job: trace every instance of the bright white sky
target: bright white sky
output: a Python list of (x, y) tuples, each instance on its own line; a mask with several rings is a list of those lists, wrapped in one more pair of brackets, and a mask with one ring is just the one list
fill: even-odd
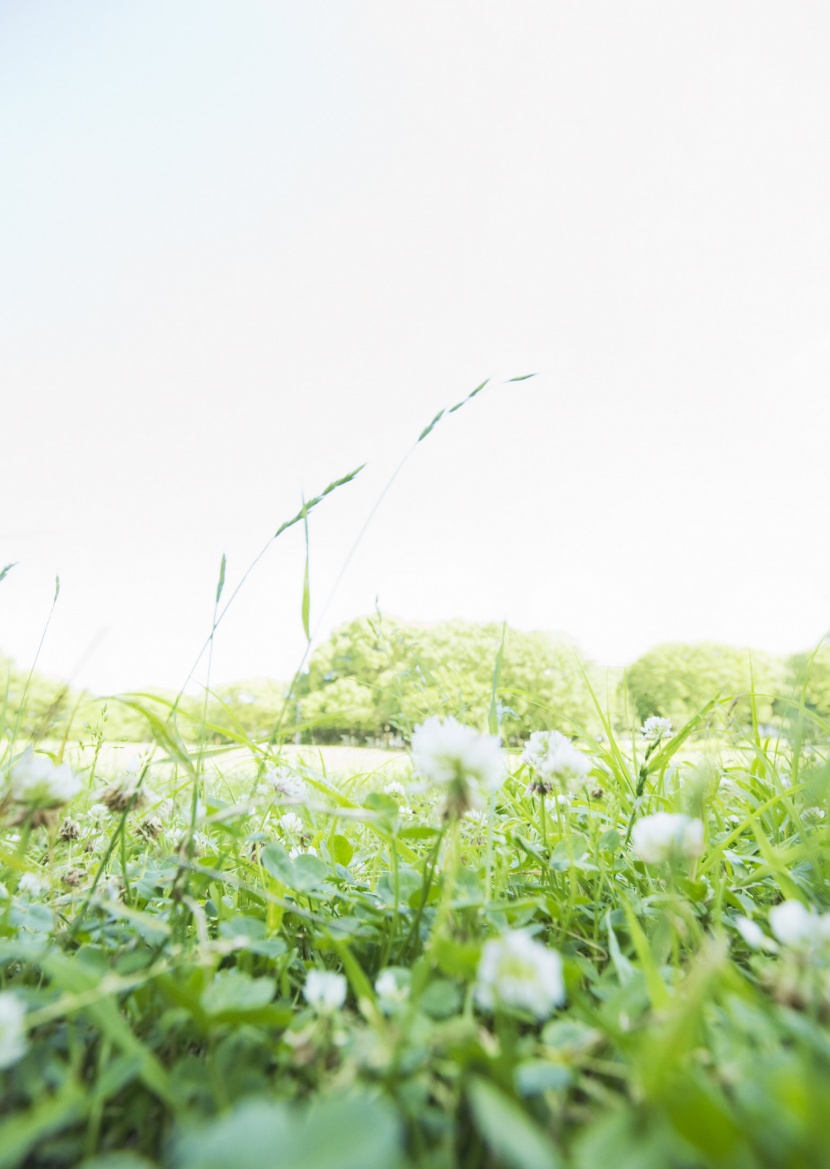
[[(602, 662), (621, 665), (661, 639), (716, 639), (784, 652), (810, 646), (830, 627), (830, 392), (830, 6), (823, 2), (502, 2), (334, 3), (6, 0), (0, 7), (0, 327), (4, 504), (0, 530), (0, 563), (21, 562), (0, 585), (0, 650), (31, 663), (60, 573), (61, 594), (39, 664), (100, 691), (181, 683), (208, 631), (219, 560), (227, 552), (229, 589), (279, 524), (332, 479), (368, 460), (363, 476), (318, 508), (311, 524), (312, 623), (382, 485), (428, 420), (484, 380), (540, 371), (533, 381), (497, 385), (443, 423), (416, 451), (380, 507), (318, 631), (375, 608), (409, 619), (506, 619), (520, 628), (565, 631)], [(301, 653), (302, 532), (281, 537), (256, 569), (216, 637), (214, 679), (291, 675)]]

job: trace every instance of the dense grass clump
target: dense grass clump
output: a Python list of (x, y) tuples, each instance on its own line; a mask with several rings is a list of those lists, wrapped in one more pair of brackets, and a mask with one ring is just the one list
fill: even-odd
[(424, 720), (407, 751), (374, 753), (368, 770), (355, 750), (349, 771), (329, 770), (336, 752), (285, 750), (261, 741), (229, 748), (187, 747), (174, 718), (150, 720), (155, 741), (128, 771), (95, 745), (83, 753), (68, 743), (26, 752), (24, 742), (6, 740), (2, 762), (0, 1000), (0, 1165), (197, 1169), (420, 1167), (763, 1167), (830, 1165), (825, 1119), (830, 1101), (830, 954), (827, 726), (802, 710), (787, 737), (763, 738), (756, 721), (743, 733), (728, 719), (733, 700), (721, 697), (677, 733), (658, 717), (621, 740), (607, 723), (601, 738), (541, 732), (509, 755), (492, 735), (450, 721)]

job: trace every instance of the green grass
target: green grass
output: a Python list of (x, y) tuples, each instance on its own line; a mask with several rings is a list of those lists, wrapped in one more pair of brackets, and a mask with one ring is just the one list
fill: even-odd
[[(119, 776), (117, 757), (66, 752), (84, 771), (84, 789), (64, 812), (38, 827), (12, 823), (9, 805), (0, 835), (0, 858), (7, 895), (0, 905), (2, 982), (27, 1004), (28, 1050), (1, 1075), (0, 1167), (64, 1165), (346, 1169), (361, 1166), (671, 1166), (819, 1166), (830, 1164), (825, 1125), (830, 1095), (830, 943), (752, 950), (734, 923), (750, 917), (769, 935), (768, 910), (785, 898), (822, 910), (828, 906), (828, 768), (825, 749), (716, 731), (729, 700), (723, 698), (700, 721), (650, 754), (638, 803), (644, 753), (637, 740), (582, 744), (592, 755), (591, 783), (565, 807), (529, 794), (520, 760), (484, 816), (447, 825), (438, 795), (410, 775), (405, 754), (332, 750), (270, 753), (265, 743), (208, 753), (163, 741), (129, 783), (138, 783), (136, 804), (114, 812), (94, 807)], [(509, 929), (523, 929), (563, 955), (568, 1001), (547, 1018), (479, 1008), (474, 991), (482, 944)], [(632, 817), (666, 809), (699, 815), (707, 828), (703, 856), (665, 868), (644, 866), (625, 842)], [(319, 1015), (302, 996), (311, 969), (344, 973), (349, 991), (343, 1008)], [(309, 784), (307, 800), (280, 806), (263, 775), (276, 758), (295, 767)], [(377, 999), (376, 976), (390, 966), (410, 985), (409, 997), (397, 1004)], [(34, 872), (47, 886), (39, 896), (19, 889), (21, 875)], [(59, 838), (63, 814), (77, 822), (77, 839)], [(392, 777), (405, 783), (405, 797), (383, 792)], [(303, 822), (296, 832), (279, 825), (288, 810)]]

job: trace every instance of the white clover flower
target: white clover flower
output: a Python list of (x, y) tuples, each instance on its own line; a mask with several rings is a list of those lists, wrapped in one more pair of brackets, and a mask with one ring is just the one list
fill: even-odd
[(638, 858), (648, 864), (659, 864), (675, 858), (692, 858), (700, 855), (703, 850), (703, 822), (685, 815), (661, 812), (640, 819), (634, 824), (631, 836), (632, 848)]
[(532, 733), (520, 759), (534, 771), (534, 776), (527, 789), (546, 795), (555, 786), (565, 789), (569, 784), (583, 781), (592, 767), (592, 761), (564, 735), (557, 731), (537, 731)]
[(67, 803), (82, 789), (81, 779), (73, 772), (68, 764), (55, 765), (46, 755), (36, 755), (30, 745), (10, 770), (9, 794), (14, 803), (32, 808), (52, 808)]
[(536, 941), (523, 931), (508, 931), (500, 937), (488, 940), (484, 945), (477, 973), (475, 996), (478, 1004), (489, 1011), (501, 1006), (518, 1008), (528, 1011), (540, 1019), (548, 1016), (554, 1008), (564, 1002), (565, 992), (561, 955)]
[(289, 812), (282, 815), (278, 821), (279, 826), (286, 834), (291, 835), (303, 834), (304, 828), (304, 824), (301, 818), (295, 812)]
[(400, 968), (385, 968), (378, 976), (375, 982), (375, 991), (384, 1004), (399, 1004), (404, 1002), (408, 999), (410, 991), (408, 971)]
[(0, 882), (0, 900), (8, 899), (9, 895), (7, 887), (4, 883)]
[(87, 814), (90, 819), (96, 823), (105, 819), (109, 814), (109, 808), (103, 803), (97, 802), (90, 807)]
[(479, 827), (486, 825), (488, 821), (488, 817), (487, 813), (479, 809), (472, 808), (468, 810), (465, 814), (464, 818)]
[(341, 974), (326, 971), (310, 970), (307, 975), (303, 993), (306, 1000), (318, 1013), (324, 1015), (334, 1013), (344, 1005), (347, 993), (347, 983), (345, 977)]
[(505, 760), (497, 736), (484, 735), (450, 717), (443, 719), (433, 716), (415, 728), (410, 747), (415, 772), (434, 786), (446, 788), (447, 810), (455, 815), (461, 815), (475, 802), (477, 790), (494, 791), (500, 787), (506, 776)]
[(757, 950), (762, 948), (769, 942), (759, 924), (746, 917), (742, 916), (735, 919), (735, 927), (741, 935), (746, 943), (753, 949)]
[(401, 818), (406, 819), (414, 817), (415, 813), (411, 807), (401, 804), (398, 808), (398, 814)]
[(26, 1012), (25, 1003), (13, 992), (0, 992), (0, 1069), (9, 1068), (25, 1054), (27, 1044), (25, 1035), (24, 1022)]
[(317, 849), (312, 846), (307, 847), (307, 848), (293, 847), (289, 850), (289, 858), (293, 860), (300, 856), (305, 855), (318, 856)]
[(277, 797), (286, 803), (301, 803), (307, 798), (308, 788), (304, 780), (289, 768), (282, 765), (276, 768), (269, 768), (264, 777), (272, 786)]
[(812, 942), (820, 932), (820, 920), (818, 915), (804, 906), (799, 900), (787, 900), (770, 909), (769, 914), (770, 927), (778, 941), (791, 948), (800, 948)]
[(48, 888), (48, 882), (34, 873), (30, 872), (24, 872), (20, 878), (18, 885), (18, 890), (29, 895), (31, 897), (40, 897)]
[(406, 793), (402, 784), (397, 781), (391, 781), (384, 787), (384, 792), (389, 795), (394, 797), (405, 798)]
[(670, 719), (658, 716), (651, 716), (644, 721), (641, 731), (641, 734), (645, 740), (656, 743), (669, 736), (673, 733), (673, 727)]

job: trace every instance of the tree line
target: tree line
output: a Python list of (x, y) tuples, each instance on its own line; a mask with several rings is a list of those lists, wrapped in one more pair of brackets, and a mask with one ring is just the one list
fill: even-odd
[[(243, 735), (262, 740), (276, 728), (300, 742), (404, 745), (416, 723), (441, 710), (482, 728), (496, 724), (505, 742), (519, 743), (537, 728), (602, 733), (603, 715), (617, 731), (625, 731), (652, 715), (669, 716), (678, 727), (718, 694), (736, 698), (730, 715), (764, 724), (780, 723), (800, 708), (822, 720), (830, 720), (830, 647), (784, 658), (716, 643), (668, 643), (654, 647), (626, 668), (605, 669), (585, 658), (571, 641), (550, 634), (525, 632), (498, 625), (447, 620), (426, 626), (379, 616), (357, 618), (340, 627), (312, 654), (307, 669), (291, 685), (259, 678), (217, 688), (207, 699), (190, 696), (178, 699), (176, 714), (184, 736), (200, 727), (206, 712), (209, 737), (222, 742)], [(34, 673), (23, 698), (28, 674), (0, 657), (0, 728), (31, 739), (90, 738), (139, 741), (148, 738), (146, 716), (119, 698), (100, 699)], [(177, 696), (160, 692), (151, 706), (158, 717), (167, 717)]]

